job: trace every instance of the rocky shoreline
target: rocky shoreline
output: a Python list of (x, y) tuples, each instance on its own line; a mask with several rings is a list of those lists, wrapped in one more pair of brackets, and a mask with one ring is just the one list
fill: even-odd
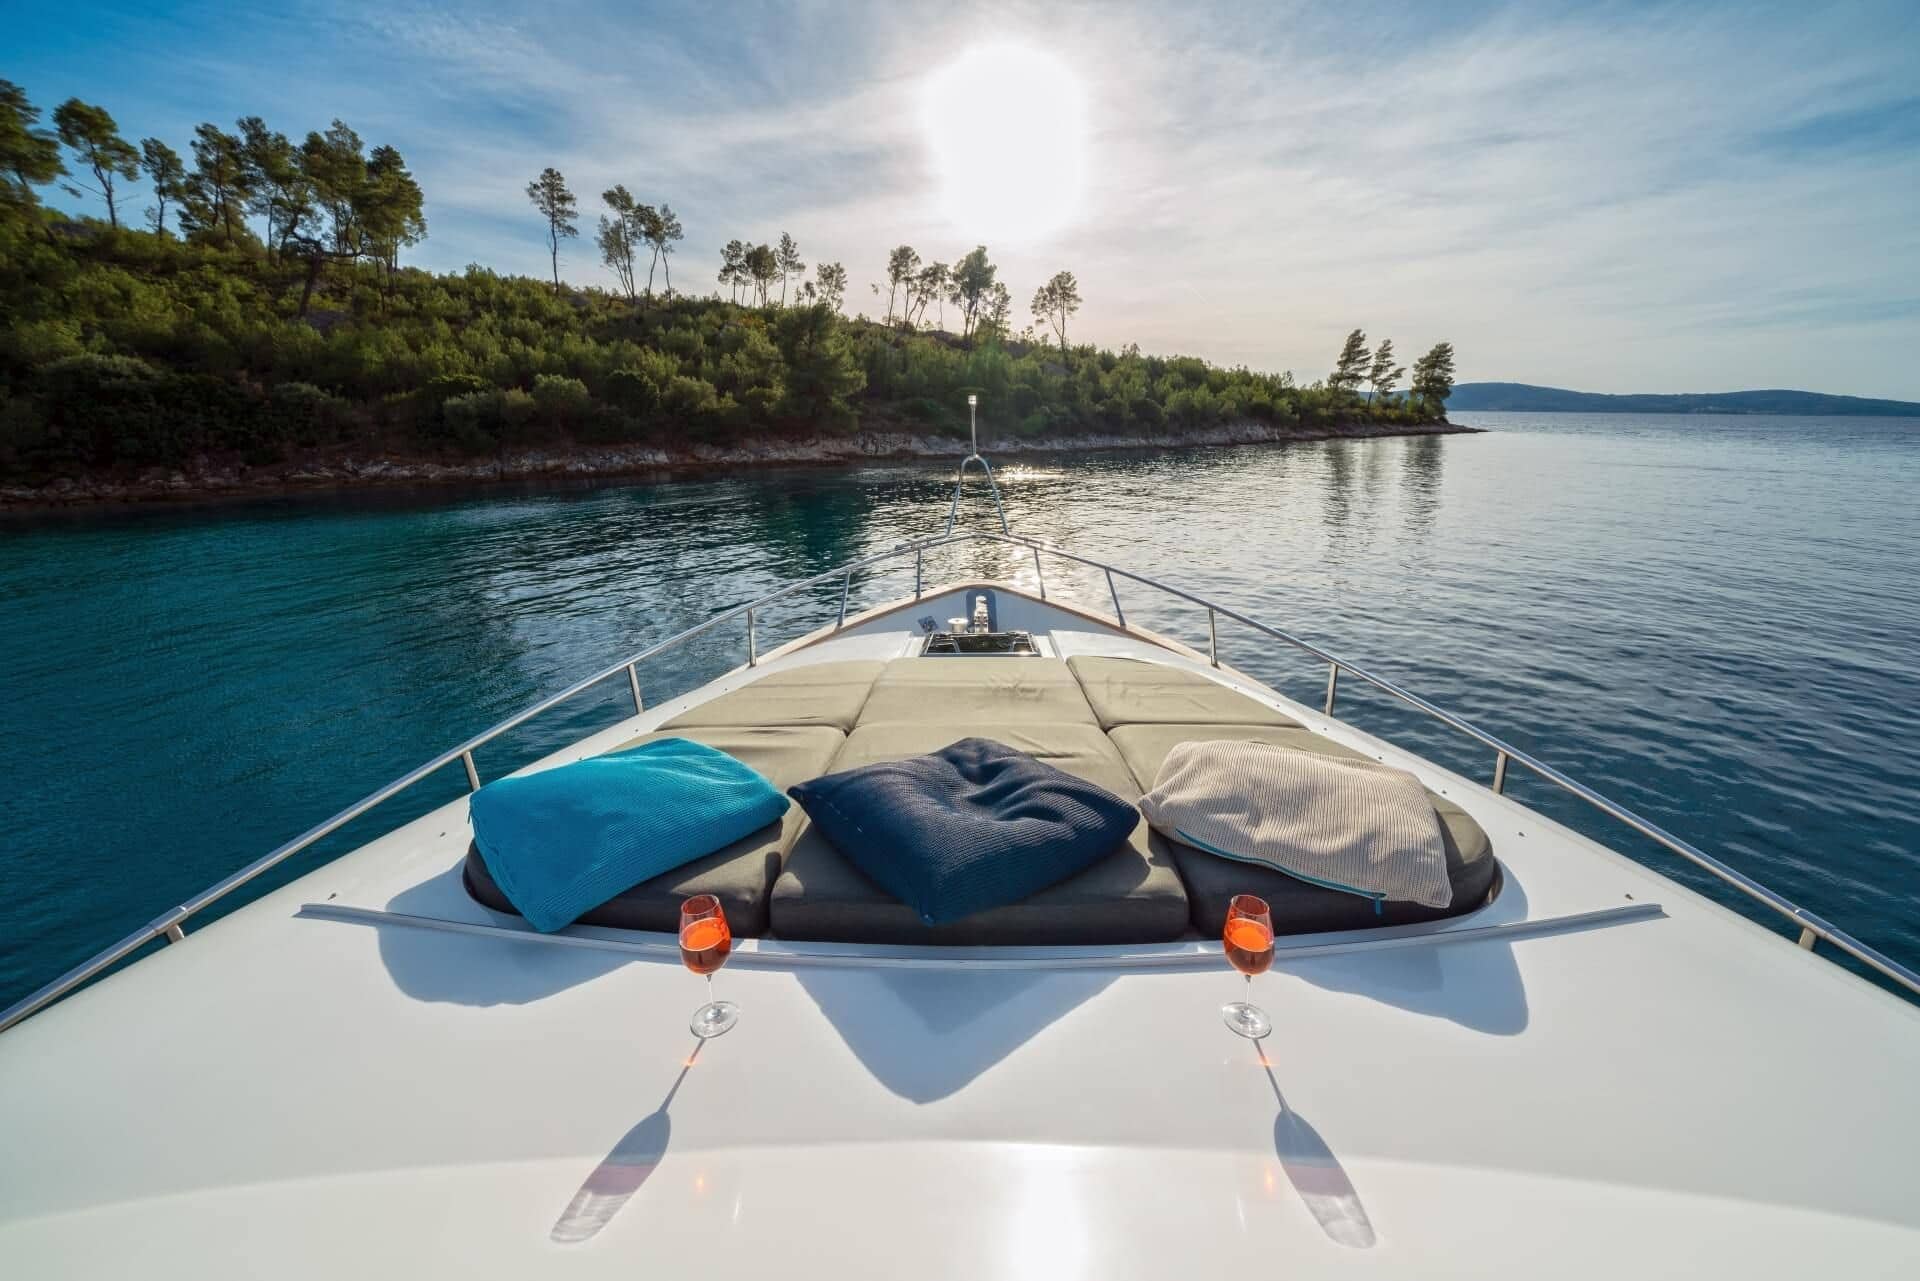
[[(831, 437), (763, 437), (724, 446), (693, 444), (673, 448), (637, 445), (529, 449), (458, 461), (383, 456), (312, 458), (259, 466), (202, 457), (184, 469), (150, 468), (135, 474), (62, 479), (37, 487), (0, 485), (0, 512), (322, 492), (382, 486), (454, 486), (530, 480), (613, 478), (667, 470), (841, 464), (899, 459), (959, 459), (968, 452), (967, 443), (950, 437), (876, 430)], [(1442, 421), (1418, 425), (1349, 422), (1324, 428), (1285, 428), (1249, 422), (1176, 435), (1141, 436), (1093, 434), (1038, 441), (1011, 439), (982, 440), (982, 452), (994, 458), (1095, 451), (1250, 445), (1331, 439), (1470, 433), (1479, 430)]]

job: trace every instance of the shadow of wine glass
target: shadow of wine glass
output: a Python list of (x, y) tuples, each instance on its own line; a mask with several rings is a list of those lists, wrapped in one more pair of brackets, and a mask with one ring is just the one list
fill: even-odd
[(684, 1059), (678, 1075), (656, 1109), (637, 1123), (620, 1139), (583, 1182), (551, 1230), (550, 1239), (558, 1244), (579, 1244), (597, 1235), (654, 1173), (665, 1154), (671, 1138), (670, 1105), (706, 1042), (696, 1038), (691, 1053)]
[(1263, 1047), (1256, 1042), (1254, 1049), (1280, 1107), (1273, 1129), (1274, 1149), (1286, 1176), (1305, 1206), (1328, 1237), (1337, 1243), (1354, 1248), (1372, 1248), (1377, 1236), (1358, 1194), (1346, 1172), (1320, 1135), (1305, 1118), (1288, 1106)]

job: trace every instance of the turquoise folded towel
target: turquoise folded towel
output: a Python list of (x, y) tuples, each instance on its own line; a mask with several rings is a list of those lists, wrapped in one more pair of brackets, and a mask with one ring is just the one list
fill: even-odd
[(503, 778), (476, 791), (469, 799), (475, 843), (496, 884), (525, 919), (542, 932), (557, 930), (629, 888), (720, 849), (782, 817), (789, 799), (749, 766), (719, 750), (675, 737), (528, 775)]

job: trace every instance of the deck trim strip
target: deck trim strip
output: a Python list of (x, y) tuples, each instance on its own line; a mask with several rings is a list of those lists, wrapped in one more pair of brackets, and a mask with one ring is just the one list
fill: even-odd
[[(1073, 955), (979, 955), (977, 949), (877, 947), (856, 952), (833, 948), (800, 950), (776, 941), (737, 939), (730, 963), (762, 968), (821, 966), (844, 968), (1038, 970), (1212, 968), (1224, 963), (1218, 944), (1199, 942), (1162, 945), (1151, 951), (1102, 953), (1089, 949), (1058, 949)], [(1614, 907), (1502, 924), (1433, 929), (1414, 927), (1392, 936), (1276, 947), (1274, 964), (1319, 957), (1468, 942), (1508, 941), (1574, 932), (1666, 917), (1659, 903), (1635, 902)], [(399, 926), (514, 942), (589, 949), (680, 961), (677, 940), (650, 941), (571, 932), (543, 934), (530, 929), (421, 916), (337, 903), (304, 903), (295, 917), (376, 926)], [(954, 953), (946, 956), (926, 955), (934, 951)]]

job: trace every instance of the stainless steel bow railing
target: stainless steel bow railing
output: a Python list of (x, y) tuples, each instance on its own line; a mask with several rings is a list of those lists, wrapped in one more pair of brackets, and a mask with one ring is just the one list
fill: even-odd
[(1798, 926), (1798, 946), (1811, 950), (1821, 940), (1919, 997), (1920, 975), (1697, 847), (1462, 718), (1391, 682), (1310, 642), (1184, 589), (1038, 540), (1002, 532), (964, 529), (901, 544), (785, 586), (754, 601), (732, 607), (607, 667), (509, 717), (413, 769), (155, 919), (0, 1013), (0, 1032), (13, 1026), (156, 940), (182, 942), (187, 919), (453, 762), (461, 762), (470, 790), (481, 786), (475, 751), (531, 719), (603, 683), (626, 675), (636, 714), (644, 709), (639, 665), (733, 621), (745, 619), (747, 667), (759, 664), (757, 613), (797, 593), (839, 580), (841, 587), (836, 629), (846, 624), (851, 584), (856, 573), (911, 555), (914, 561), (916, 599), (923, 594), (925, 553), (956, 544), (983, 540), (1032, 552), (1041, 598), (1047, 599), (1042, 554), (1101, 572), (1113, 602), (1115, 623), (1127, 628), (1117, 580), (1140, 584), (1208, 611), (1208, 658), (1219, 667), (1218, 619), (1227, 618), (1328, 664), (1324, 711), (1332, 715), (1340, 678), (1344, 674), (1442, 722), (1494, 751), (1491, 790), (1503, 792), (1511, 765), (1519, 765), (1700, 868)]

